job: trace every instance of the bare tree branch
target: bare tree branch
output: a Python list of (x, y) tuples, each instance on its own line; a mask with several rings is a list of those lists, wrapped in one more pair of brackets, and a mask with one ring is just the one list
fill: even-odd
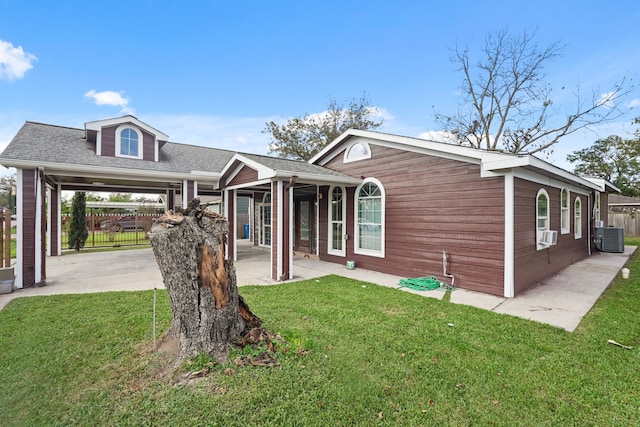
[(485, 39), (480, 59), (472, 66), (469, 48), (460, 49), (456, 48), (451, 61), (457, 63), (463, 75), (461, 87), (464, 97), (456, 115), (436, 114), (436, 120), (442, 127), (455, 135), (455, 142), (473, 147), (517, 153), (536, 153), (548, 150), (566, 136), (577, 131), (614, 120), (626, 112), (621, 101), (632, 89), (631, 85), (624, 79), (612, 89), (601, 95), (594, 90), (591, 102), (587, 103), (581, 98), (579, 89), (575, 92), (576, 106), (574, 110), (566, 113), (563, 119), (558, 120), (558, 112), (552, 109), (551, 87), (546, 81), (546, 65), (561, 53), (565, 47), (557, 42), (540, 48), (534, 40), (536, 34), (524, 32), (520, 35), (513, 35), (504, 30), (489, 34)]

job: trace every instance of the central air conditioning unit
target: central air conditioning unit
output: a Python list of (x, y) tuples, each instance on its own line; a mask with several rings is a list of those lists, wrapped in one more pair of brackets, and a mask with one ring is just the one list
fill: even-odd
[(602, 252), (624, 253), (624, 233), (623, 228), (609, 227), (604, 228), (596, 228), (596, 248)]
[(541, 231), (539, 234), (539, 244), (548, 247), (552, 246), (557, 244), (557, 231), (549, 230), (544, 230), (546, 231)]

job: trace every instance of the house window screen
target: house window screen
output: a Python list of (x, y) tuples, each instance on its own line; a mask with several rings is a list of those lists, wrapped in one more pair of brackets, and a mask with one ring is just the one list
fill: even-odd
[(574, 235), (575, 239), (580, 239), (582, 236), (582, 230), (581, 207), (581, 202), (580, 198), (576, 198), (574, 208)]
[(138, 157), (138, 135), (133, 129), (129, 128), (124, 128), (121, 133), (120, 150), (120, 155), (127, 156)]
[(331, 245), (329, 252), (335, 254), (344, 255), (344, 244), (343, 240), (344, 230), (344, 216), (343, 212), (344, 208), (343, 191), (341, 187), (334, 187), (331, 193), (331, 197), (330, 216), (329, 220), (330, 224), (330, 233), (329, 240)]
[(361, 188), (358, 194), (357, 205), (357, 216), (358, 238), (357, 243), (358, 249), (365, 251), (378, 252), (382, 252), (382, 193), (379, 187), (375, 183), (367, 182)]
[(569, 233), (570, 229), (570, 198), (569, 193), (566, 189), (562, 189), (561, 192), (561, 233), (565, 234)]

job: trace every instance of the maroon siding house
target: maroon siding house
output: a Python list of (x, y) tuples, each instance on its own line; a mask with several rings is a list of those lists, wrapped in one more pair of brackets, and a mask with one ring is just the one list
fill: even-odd
[(221, 198), (231, 228), (227, 256), (237, 260), (236, 198), (251, 197), (251, 234), (254, 245), (269, 248), (271, 259), (270, 277), (275, 281), (294, 278), (294, 253), (342, 264), (352, 260), (357, 267), (408, 277), (435, 276), (458, 287), (511, 298), (591, 253), (595, 226), (607, 226), (607, 194), (618, 189), (603, 181), (584, 179), (529, 155), (513, 155), (370, 131), (348, 130), (308, 162), (302, 162), (168, 142), (170, 137), (131, 116), (88, 122), (83, 130), (27, 122), (0, 156), (0, 164), (18, 169), (18, 288), (46, 281), (46, 255), (55, 256), (61, 253), (60, 198), (61, 191), (111, 191), (166, 194), (167, 208), (186, 204), (191, 198), (211, 195)]

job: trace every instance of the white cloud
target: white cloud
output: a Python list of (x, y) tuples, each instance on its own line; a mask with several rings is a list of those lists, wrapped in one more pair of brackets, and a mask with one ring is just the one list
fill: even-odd
[(135, 114), (135, 110), (129, 106), (130, 100), (125, 96), (125, 92), (107, 91), (98, 92), (93, 89), (84, 94), (85, 97), (91, 99), (96, 105), (100, 106), (104, 105), (121, 107), (120, 112), (124, 114)]
[(138, 118), (146, 123), (167, 134), (173, 142), (258, 154), (268, 154), (269, 136), (262, 133), (266, 123), (275, 118), (265, 117), (237, 117), (193, 114), (184, 115), (153, 114)]
[(455, 139), (454, 135), (448, 131), (426, 131), (418, 135), (418, 138), (433, 141), (450, 143), (454, 141)]
[(599, 100), (597, 101), (597, 105), (602, 106), (604, 106), (608, 108), (613, 108), (615, 107), (615, 103), (613, 98), (615, 94), (616, 93), (611, 91), (609, 92), (602, 93)]
[(23, 78), (26, 72), (33, 67), (32, 63), (37, 61), (37, 57), (32, 54), (25, 52), (21, 46), (15, 47), (10, 43), (0, 39), (0, 79), (12, 81), (14, 80)]
[(630, 108), (634, 108), (640, 106), (640, 99), (636, 98), (633, 99), (627, 103), (627, 106)]

